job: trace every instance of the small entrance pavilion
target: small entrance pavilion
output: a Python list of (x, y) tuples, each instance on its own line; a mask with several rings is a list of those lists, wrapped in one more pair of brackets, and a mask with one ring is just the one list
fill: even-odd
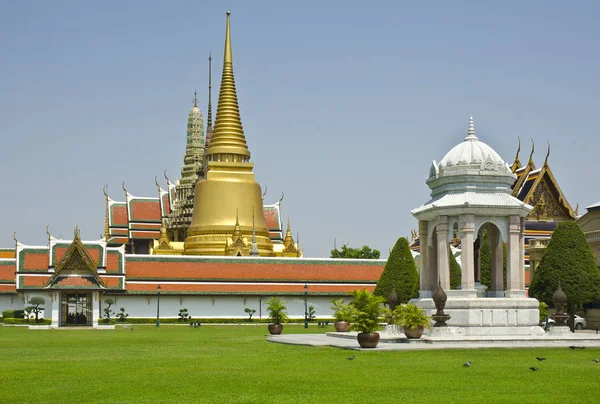
[(55, 267), (55, 273), (48, 281), (44, 289), (50, 294), (52, 305), (52, 327), (73, 326), (85, 326), (98, 327), (98, 321), (101, 317), (101, 293), (106, 289), (96, 270), (96, 264), (84, 247), (81, 241), (78, 229), (76, 229), (74, 240), (60, 261)]
[[(435, 308), (432, 296), (439, 282), (448, 295), (445, 311), (452, 317), (447, 323), (457, 333), (467, 335), (526, 335), (539, 334), (541, 330), (538, 326), (538, 301), (527, 297), (525, 287), (524, 264), (524, 217), (534, 208), (511, 195), (511, 186), (516, 178), (502, 158), (489, 146), (477, 138), (471, 116), (467, 135), (464, 141), (450, 150), (439, 163), (433, 161), (426, 184), (431, 188), (431, 200), (411, 212), (418, 219), (421, 246), (420, 296), (414, 302), (429, 311)], [(492, 256), (492, 286), (490, 290), (480, 283), (479, 252), (483, 233), (487, 230), (491, 244)], [(449, 250), (450, 242), (456, 238), (460, 238), (462, 269), (462, 280), (460, 289), (450, 290)], [(505, 284), (503, 270), (503, 243), (507, 246), (507, 271)]]

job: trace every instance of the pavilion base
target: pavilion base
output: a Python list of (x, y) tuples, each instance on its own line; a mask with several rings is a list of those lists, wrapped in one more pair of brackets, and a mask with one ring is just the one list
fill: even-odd
[(557, 336), (569, 335), (573, 335), (573, 333), (568, 326), (559, 326), (553, 325), (548, 332), (548, 335)]
[[(473, 336), (540, 336), (545, 334), (544, 330), (539, 326), (539, 305), (538, 300), (522, 296), (497, 298), (484, 298), (472, 297), (473, 293), (469, 293), (469, 296), (462, 296), (458, 293), (450, 292), (443, 311), (452, 317), (447, 322), (448, 330), (432, 331), (439, 333), (450, 333), (450, 335)], [(426, 310), (428, 316), (435, 313), (435, 305), (432, 298), (418, 298), (411, 302)]]

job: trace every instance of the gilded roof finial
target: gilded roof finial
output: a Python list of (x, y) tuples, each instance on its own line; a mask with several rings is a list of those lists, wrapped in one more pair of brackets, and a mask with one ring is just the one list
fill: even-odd
[(47, 225), (46, 228), (46, 233), (48, 237), (48, 240), (50, 243), (51, 239), (51, 235), (49, 231), (49, 225)]
[(546, 158), (545, 156), (544, 166), (547, 166), (548, 164), (548, 160), (550, 153), (550, 144), (548, 140), (548, 148)]
[(108, 239), (110, 234), (109, 226), (109, 217), (110, 213), (109, 208), (109, 198), (107, 190), (108, 186), (106, 183), (103, 188), (103, 192), (105, 196), (105, 226), (104, 233), (105, 239), (108, 243)]
[(167, 171), (165, 168), (163, 175), (164, 173), (164, 178), (166, 179), (167, 183), (170, 183), (170, 181), (168, 177), (167, 176)]
[(242, 125), (239, 109), (232, 64), (232, 56), (230, 26), (230, 13), (227, 12), (226, 34), (224, 50), (224, 59), (221, 83), (215, 125), (209, 149), (207, 154), (232, 154), (242, 156), (242, 161), (247, 161), (250, 157), (250, 152), (248, 149)]
[(267, 193), (267, 185), (265, 185), (265, 189), (262, 195), (262, 199), (264, 202), (264, 199)]
[(575, 214), (576, 216), (580, 215), (578, 213), (579, 208), (579, 204), (577, 202), (575, 210)]
[(196, 106), (197, 108), (197, 93), (195, 89), (194, 94), (193, 102), (195, 108)]
[(15, 242), (15, 247), (19, 246), (18, 245), (17, 233), (15, 231), (13, 234), (13, 239)]
[(122, 182), (122, 186), (123, 192), (124, 190), (127, 194), (128, 192), (125, 186), (125, 181)]
[(77, 223), (74, 229), (74, 240), (80, 240), (80, 231)]
[(207, 123), (206, 138), (206, 144), (209, 144), (212, 137), (213, 130), (212, 115), (212, 82), (211, 84), (212, 76), (212, 57), (210, 53), (208, 60), (209, 61), (208, 93)]
[(533, 164), (533, 160), (532, 158), (535, 150), (535, 146), (533, 138), (531, 139), (532, 143), (532, 149), (529, 157), (529, 161), (528, 164), (531, 165)]
[(282, 190), (282, 195), (280, 199), (278, 200), (277, 204), (279, 204), (279, 206), (284, 198), (284, 193)]
[(463, 140), (476, 140), (478, 139), (476, 135), (475, 136), (475, 131), (473, 118), (474, 117), (470, 116), (469, 123), (468, 133), (466, 138)]

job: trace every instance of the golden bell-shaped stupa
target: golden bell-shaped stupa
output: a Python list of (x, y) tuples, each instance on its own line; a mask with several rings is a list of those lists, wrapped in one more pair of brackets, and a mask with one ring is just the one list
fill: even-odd
[(241, 230), (242, 235), (252, 237), (253, 229), (253, 214), (254, 209), (261, 213), (256, 215), (254, 227), (259, 256), (274, 256), (272, 245), (262, 212), (263, 204), (260, 185), (256, 181), (240, 117), (232, 65), (232, 56), (230, 30), (230, 13), (227, 11), (227, 19), (223, 70), (215, 124), (210, 144), (205, 157), (208, 166), (205, 177), (196, 184), (193, 214), (185, 244), (185, 255), (227, 255), (227, 240), (232, 238), (233, 232)]

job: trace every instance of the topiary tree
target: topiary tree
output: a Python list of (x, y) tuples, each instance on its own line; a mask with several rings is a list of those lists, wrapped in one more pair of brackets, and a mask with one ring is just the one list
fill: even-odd
[(548, 304), (552, 304), (552, 297), (558, 287), (559, 282), (567, 298), (567, 311), (571, 318), (570, 322), (572, 327), (575, 306), (592, 301), (599, 296), (600, 284), (600, 270), (597, 266), (590, 247), (583, 232), (577, 223), (573, 221), (566, 221), (558, 224), (545, 250), (539, 265), (533, 274), (533, 278), (529, 290), (529, 295)]
[(125, 322), (126, 318), (130, 315), (125, 312), (125, 308), (121, 307), (120, 310), (120, 312), (116, 314), (116, 318), (117, 316), (121, 322)]
[(179, 318), (178, 321), (187, 321), (189, 316), (189, 313), (187, 308), (182, 308), (184, 309), (180, 309), (178, 314)]
[(456, 289), (461, 286), (462, 280), (462, 273), (461, 268), (456, 259), (450, 248), (449, 251), (450, 258), (449, 256), (450, 278), (450, 289)]
[(36, 297), (32, 297), (28, 302), (31, 306), (29, 306), (30, 312), (36, 313), (35, 314), (35, 321), (38, 322), (38, 317), (40, 313), (45, 309), (41, 306), (45, 304), (45, 302), (44, 298), (37, 296)]
[(247, 307), (244, 310), (245, 313), (247, 313), (249, 317), (247, 321), (252, 321), (252, 317), (255, 313), (256, 311), (255, 309), (251, 309)]
[(104, 303), (108, 305), (107, 306), (104, 310), (105, 316), (106, 321), (108, 322), (110, 319), (111, 315), (113, 312), (111, 309), (111, 307), (114, 303), (113, 299), (109, 298), (108, 298), (104, 300)]
[(419, 275), (409, 247), (409, 242), (405, 237), (400, 237), (392, 249), (383, 271), (377, 283), (374, 294), (386, 300), (392, 290), (395, 285), (399, 303), (406, 303), (412, 298), (418, 296), (419, 282)]
[[(487, 230), (482, 233), (479, 253), (480, 263), (480, 283), (487, 286), (487, 290), (491, 290), (492, 286), (492, 252)], [(506, 244), (503, 244), (503, 274), (504, 284), (506, 284), (507, 257), (506, 250)]]

